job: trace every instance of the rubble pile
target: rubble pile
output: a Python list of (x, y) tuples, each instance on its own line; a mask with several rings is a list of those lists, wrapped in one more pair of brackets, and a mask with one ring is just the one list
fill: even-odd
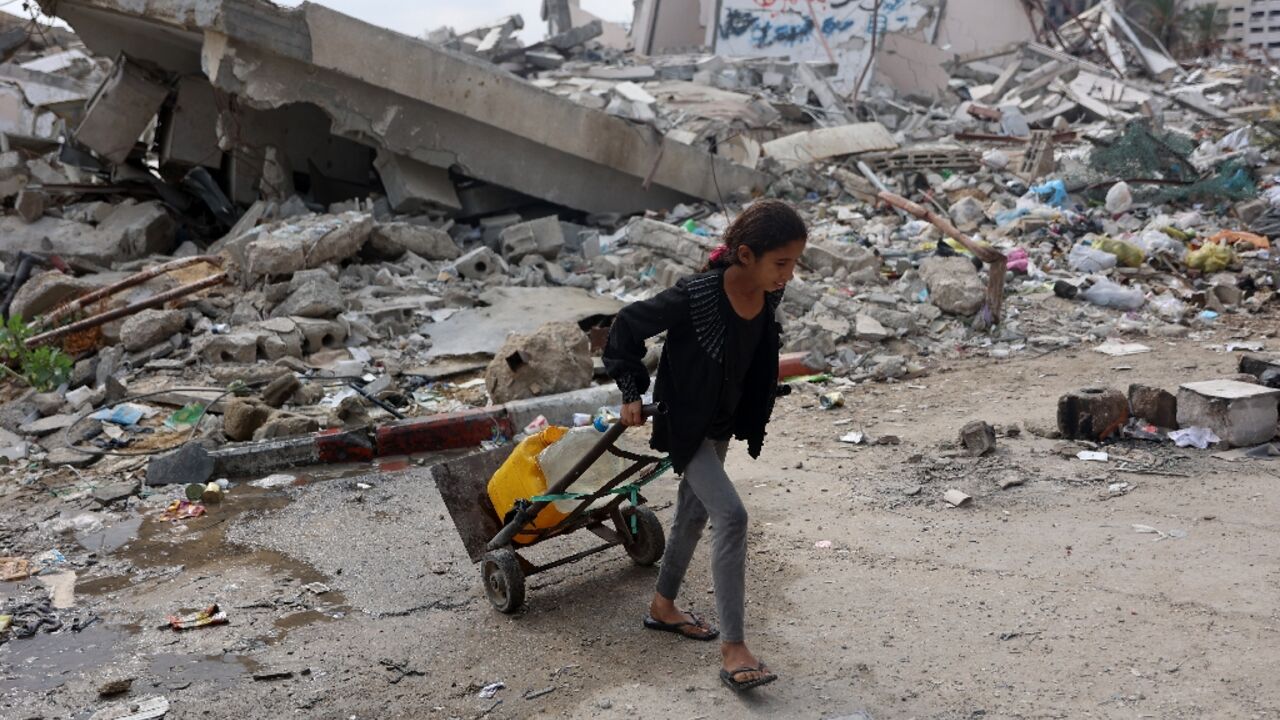
[[(780, 309), (785, 349), (836, 386), (917, 378), (949, 358), (978, 354), (997, 359), (1119, 338), (1187, 336), (1233, 313), (1260, 313), (1273, 302), (1280, 271), (1271, 243), (1280, 233), (1280, 174), (1267, 97), (1278, 85), (1275, 69), (1222, 58), (1181, 65), (1139, 36), (1108, 1), (1053, 32), (962, 53), (914, 39), (915, 25), (885, 31), (894, 58), (805, 60), (764, 53), (636, 53), (613, 28), (566, 2), (548, 2), (548, 39), (525, 47), (518, 15), (473, 31), (435, 30), (417, 39), (367, 26), (315, 4), (290, 12), (253, 0), (220, 0), (240, 18), (270, 20), (271, 33), (220, 25), (111, 0), (67, 0), (43, 5), (96, 43), (127, 23), (127, 39), (87, 47), (68, 31), (9, 38), (0, 82), (15, 99), (0, 110), (5, 144), (0, 159), (0, 256), (7, 272), (5, 352), (15, 376), (0, 413), (5, 456), (141, 476), (147, 456), (195, 443), (215, 454), (240, 442), (274, 442), (322, 430), (340, 432), (578, 390), (604, 378), (598, 355), (611, 318), (624, 303), (650, 296), (703, 266), (734, 214), (758, 196), (794, 202), (812, 229), (803, 264)], [(152, 485), (189, 471), (207, 480), (222, 466), (171, 453), (145, 473)], [(921, 77), (942, 81), (907, 89), (891, 65), (915, 51)], [(163, 52), (147, 38), (186, 37), (185, 54)], [(495, 423), (494, 442), (520, 431)]]

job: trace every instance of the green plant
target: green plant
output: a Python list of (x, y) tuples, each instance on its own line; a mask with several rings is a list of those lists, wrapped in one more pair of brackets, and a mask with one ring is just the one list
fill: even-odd
[(12, 316), (0, 328), (0, 361), (5, 371), (41, 392), (51, 391), (69, 380), (73, 366), (72, 358), (56, 348), (47, 346), (29, 350), (25, 343), (35, 332), (17, 316)]

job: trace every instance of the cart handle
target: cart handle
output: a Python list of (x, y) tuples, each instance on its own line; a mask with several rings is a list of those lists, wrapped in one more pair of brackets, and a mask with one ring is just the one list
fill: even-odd
[[(613, 423), (595, 445), (558, 481), (547, 489), (544, 495), (556, 495), (563, 492), (576, 481), (606, 452), (611, 448), (626, 429), (621, 423)], [(519, 511), (487, 545), (488, 550), (494, 550), (507, 546), (518, 532), (547, 506), (548, 501), (533, 502)], [(642, 415), (645, 419), (666, 413), (666, 407), (664, 403), (647, 404), (642, 407)]]

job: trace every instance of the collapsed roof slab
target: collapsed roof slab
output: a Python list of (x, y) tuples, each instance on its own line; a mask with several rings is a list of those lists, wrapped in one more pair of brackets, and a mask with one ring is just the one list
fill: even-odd
[(690, 197), (716, 201), (722, 191), (763, 187), (768, 176), (697, 149), (661, 138), (656, 131), (576, 104), (540, 89), (492, 65), (309, 3), (290, 11), (253, 0), (44, 0), (45, 11), (66, 19), (94, 52), (111, 55), (122, 51), (180, 73), (199, 66), (215, 86), (253, 107), (270, 108), (304, 102), (320, 107), (332, 118), (334, 134), (586, 212), (631, 212), (670, 205)]

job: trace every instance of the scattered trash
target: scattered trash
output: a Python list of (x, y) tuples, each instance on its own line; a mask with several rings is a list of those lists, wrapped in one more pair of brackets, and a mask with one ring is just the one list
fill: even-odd
[(252, 481), (248, 484), (252, 487), (263, 489), (273, 489), (288, 486), (294, 484), (297, 480), (297, 476), (286, 474), (272, 474), (258, 480)]
[(836, 391), (821, 394), (818, 401), (822, 410), (830, 410), (843, 407), (845, 402), (843, 393)]
[(485, 686), (479, 691), (478, 696), (481, 699), (493, 699), (499, 690), (506, 688), (505, 682), (496, 682)]
[(1210, 429), (1206, 427), (1189, 427), (1168, 432), (1168, 437), (1174, 441), (1177, 447), (1194, 447), (1198, 449), (1206, 449), (1222, 440)]
[(218, 604), (213, 604), (203, 610), (183, 615), (171, 615), (167, 617), (167, 624), (174, 630), (178, 631), (225, 624), (229, 622), (226, 612), (221, 609)]
[(206, 513), (206, 507), (201, 503), (188, 500), (173, 500), (160, 515), (161, 519), (167, 520), (172, 522), (199, 517)]
[(1167, 539), (1179, 539), (1187, 537), (1188, 533), (1183, 530), (1177, 529), (1166, 532), (1151, 526), (1140, 524), (1132, 524), (1134, 532), (1142, 534), (1157, 534), (1156, 541)]
[(815, 542), (814, 547), (817, 549), (831, 549), (833, 545), (832, 541), (826, 540), (823, 540)]
[(331, 591), (330, 587), (324, 583), (314, 582), (302, 586), (302, 589), (317, 595), (327, 593)]
[(1123, 357), (1151, 352), (1151, 347), (1137, 343), (1126, 343), (1113, 340), (1109, 340), (1093, 348), (1094, 351), (1113, 357)]
[(860, 431), (853, 431), (846, 434), (840, 438), (840, 442), (857, 445), (866, 444), (867, 441), (867, 437), (865, 433)]
[(163, 717), (168, 713), (170, 705), (168, 700), (162, 696), (151, 696), (142, 699), (126, 701), (99, 709), (90, 716), (88, 720), (152, 720)]
[(1093, 462), (1109, 462), (1109, 455), (1107, 452), (1097, 451), (1091, 451), (1085, 450), (1077, 453), (1076, 457), (1081, 460)]

